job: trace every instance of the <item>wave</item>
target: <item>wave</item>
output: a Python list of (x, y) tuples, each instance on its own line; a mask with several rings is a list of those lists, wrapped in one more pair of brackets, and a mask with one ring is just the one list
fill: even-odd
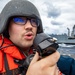
[(59, 44), (60, 47), (75, 47), (75, 45), (71, 45), (62, 43), (63, 44)]

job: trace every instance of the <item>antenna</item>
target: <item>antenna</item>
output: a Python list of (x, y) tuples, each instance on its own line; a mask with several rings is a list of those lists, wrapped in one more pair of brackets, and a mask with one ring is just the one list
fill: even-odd
[(70, 36), (70, 30), (71, 29), (67, 28), (68, 32), (68, 36)]

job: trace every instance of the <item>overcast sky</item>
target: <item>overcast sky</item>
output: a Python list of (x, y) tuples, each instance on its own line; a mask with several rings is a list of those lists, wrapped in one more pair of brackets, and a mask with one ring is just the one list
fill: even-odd
[[(51, 34), (54, 33), (55, 34), (68, 33), (67, 27), (68, 28), (69, 28), (71, 32), (72, 30), (73, 25), (74, 27), (75, 21), (75, 0), (28, 0), (30, 1), (37, 7), (41, 15), (42, 23), (44, 28), (44, 32), (47, 33)], [(11, 0), (0, 0), (0, 13), (2, 9), (7, 2)]]

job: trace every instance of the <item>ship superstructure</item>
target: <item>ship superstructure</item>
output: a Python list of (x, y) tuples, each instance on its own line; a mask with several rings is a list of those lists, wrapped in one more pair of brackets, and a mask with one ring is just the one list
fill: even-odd
[(70, 36), (70, 30), (71, 29), (67, 28), (68, 30), (68, 34), (58, 34), (60, 35), (54, 34), (48, 34), (52, 37), (58, 38), (57, 39), (57, 43), (61, 43), (70, 44), (75, 44), (75, 26), (74, 24), (72, 31)]

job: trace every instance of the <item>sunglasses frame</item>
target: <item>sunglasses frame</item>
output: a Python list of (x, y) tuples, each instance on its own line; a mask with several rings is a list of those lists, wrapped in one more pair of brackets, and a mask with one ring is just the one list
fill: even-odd
[[(13, 17), (13, 22), (16, 24), (21, 25), (25, 25), (29, 19), (30, 22), (33, 27), (38, 27), (40, 23), (39, 24), (39, 19), (32, 17), (24, 17), (20, 16), (22, 17), (17, 16), (15, 17)], [(21, 19), (21, 21), (20, 22), (16, 22), (17, 18)], [(23, 23), (21, 22), (23, 19)], [(15, 21), (15, 19), (16, 19), (16, 20)], [(33, 23), (33, 21), (34, 21), (34, 22)], [(36, 24), (33, 24), (34, 23)]]

